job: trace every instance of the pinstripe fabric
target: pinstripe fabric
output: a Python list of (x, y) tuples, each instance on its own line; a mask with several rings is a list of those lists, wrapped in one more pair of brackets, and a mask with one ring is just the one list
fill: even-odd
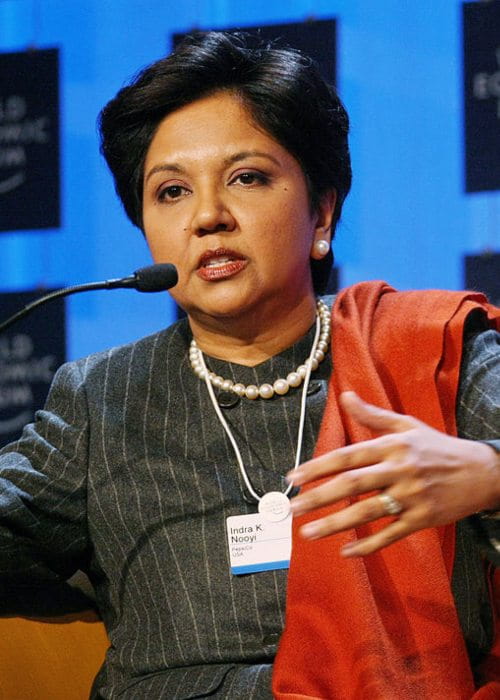
[[(283, 625), (286, 571), (231, 577), (225, 538), (225, 517), (255, 511), (255, 505), (246, 492), (229, 442), (214, 413), (204, 385), (192, 374), (186, 354), (190, 336), (185, 321), (141, 341), (66, 365), (59, 371), (46, 407), (18, 443), (4, 450), (0, 460), (0, 587), (2, 595), (17, 586), (33, 587), (33, 582), (52, 583), (80, 568), (87, 571), (96, 589), (97, 599), (113, 646), (96, 684), (95, 697), (132, 699), (137, 698), (270, 698), (271, 665)], [(224, 412), (239, 444), (253, 487), (260, 492), (285, 489), (282, 476), (293, 463), (299, 411), (300, 391), (268, 402), (244, 400)], [(488, 620), (477, 614), (485, 596), (484, 581), (472, 577), (461, 563), (473, 546), (471, 537), (464, 537), (458, 553), (454, 582), (464, 628), (470, 639), (471, 654), (479, 653), (489, 639)], [(303, 361), (311, 345), (312, 333), (280, 355), (253, 369), (209, 359), (210, 368), (226, 377), (257, 384), (286, 373)], [(330, 367), (328, 358), (315, 374), (305, 428), (303, 459), (311, 457), (325, 402)], [(482, 440), (498, 436), (484, 426), (499, 418), (483, 412), (483, 401), (464, 420), (468, 430)], [(459, 413), (465, 415), (470, 407), (469, 384), (465, 383)], [(487, 399), (498, 408), (498, 396)], [(474, 351), (468, 364), (473, 365), (478, 353)]]
[[(204, 384), (193, 374), (185, 352), (190, 339), (185, 322), (173, 328), (144, 340), (62, 367), (55, 382), (45, 411), (39, 413), (37, 426), (28, 428), (22, 440), (2, 457), (2, 478), (18, 485), (8, 487), (7, 507), (2, 510), (0, 547), (2, 583), (30, 582), (33, 576), (49, 582), (79, 566), (90, 573), (112, 644), (102, 682), (102, 697), (194, 697), (217, 689), (225, 675), (231, 691), (221, 688), (221, 697), (265, 697), (271, 672), (258, 664), (271, 663), (283, 624), (286, 571), (238, 577), (230, 576), (224, 521), (230, 515), (255, 512), (256, 506), (246, 492), (229, 442), (215, 415)], [(300, 391), (269, 403), (244, 401), (226, 411), (254, 488), (260, 492), (285, 489), (283, 475), (293, 463), (298, 423), (300, 395)], [(312, 332), (294, 347), (254, 369), (210, 361), (212, 367), (249, 384), (285, 374), (304, 360), (311, 346)], [(329, 362), (323, 362), (312, 384), (320, 390), (309, 397), (303, 452), (304, 459), (311, 456), (324, 405)], [(6, 532), (24, 532), (21, 557), (16, 543)], [(41, 544), (49, 559), (46, 567), (32, 551)], [(252, 673), (241, 665), (251, 663), (258, 665)], [(39, 474), (31, 470), (30, 463), (43, 466)], [(150, 674), (146, 681), (137, 683), (134, 678)], [(197, 667), (186, 675), (186, 666)]]

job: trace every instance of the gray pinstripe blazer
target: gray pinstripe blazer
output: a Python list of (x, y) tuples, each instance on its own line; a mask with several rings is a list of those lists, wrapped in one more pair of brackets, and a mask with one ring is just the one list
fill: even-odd
[[(229, 443), (217, 420), (203, 384), (192, 373), (186, 356), (190, 335), (185, 321), (171, 328), (140, 341), (66, 365), (58, 373), (46, 407), (17, 444), (4, 449), (0, 458), (0, 586), (1, 595), (21, 585), (32, 594), (34, 584), (50, 584), (68, 576), (79, 567), (87, 572), (93, 582), (112, 645), (96, 686), (95, 697), (158, 698), (226, 697), (269, 698), (270, 666), (283, 625), (286, 571), (231, 577), (225, 541), (225, 517), (255, 510), (255, 505), (245, 490)], [(300, 395), (297, 391), (275, 402), (241, 402), (226, 410), (254, 488), (261, 493), (285, 488), (282, 476), (293, 463)], [(482, 612), (486, 591), (479, 567), (470, 566), (471, 557), (478, 557), (467, 528), (461, 534), (453, 585), (472, 655), (487, 647), (492, 632)], [(272, 376), (281, 376), (303, 361), (311, 342), (309, 333), (301, 342), (257, 368), (244, 368), (212, 360), (211, 368), (244, 383), (259, 383)], [(311, 457), (326, 398), (326, 381), (330, 371), (329, 360), (320, 366), (309, 397), (302, 458)], [(488, 426), (493, 419), (477, 408), (475, 392), (478, 374), (463, 384), (464, 416), (475, 402), (474, 418), (467, 414), (465, 426), (477, 438), (496, 438)], [(477, 352), (471, 350), (470, 368), (477, 361)], [(460, 566), (466, 556), (469, 567)]]

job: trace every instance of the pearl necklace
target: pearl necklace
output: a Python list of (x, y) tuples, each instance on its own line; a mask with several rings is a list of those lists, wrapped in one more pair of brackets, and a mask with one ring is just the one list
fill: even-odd
[[(291, 482), (285, 492), (271, 491), (260, 496), (255, 490), (246, 471), (238, 445), (216, 399), (213, 386), (202, 353), (199, 352), (200, 363), (204, 373), (203, 377), (214, 409), (232, 445), (242, 478), (249, 492), (258, 504), (258, 511), (267, 519), (273, 522), (283, 520), (290, 515), (290, 503), (288, 497), (293, 487)], [(305, 363), (306, 370), (302, 388), (301, 405), (294, 469), (298, 468), (300, 462), (306, 411), (307, 392), (315, 354), (318, 349), (322, 329), (329, 328), (329, 321), (322, 317), (322, 311), (326, 308), (329, 317), (328, 308), (323, 304), (320, 311), (318, 302), (318, 311), (316, 315), (316, 328), (311, 351)]]
[(314, 371), (323, 360), (328, 348), (330, 336), (330, 322), (331, 316), (329, 308), (322, 300), (317, 300), (317, 314), (320, 324), (320, 336), (315, 350), (312, 357), (308, 359), (295, 370), (287, 375), (286, 379), (280, 378), (276, 379), (273, 384), (265, 383), (259, 386), (253, 385), (246, 386), (241, 383), (235, 383), (231, 380), (223, 378), (207, 369), (203, 360), (203, 356), (194, 339), (191, 342), (189, 353), (191, 366), (195, 374), (202, 380), (208, 379), (213, 386), (223, 391), (231, 391), (239, 396), (254, 400), (258, 398), (269, 399), (275, 394), (284, 395), (289, 391), (290, 387), (299, 387), (306, 376), (309, 361), (311, 365), (311, 371)]

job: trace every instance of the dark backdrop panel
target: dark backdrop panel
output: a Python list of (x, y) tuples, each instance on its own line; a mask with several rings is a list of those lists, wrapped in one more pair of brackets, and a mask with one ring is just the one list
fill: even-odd
[(491, 302), (500, 307), (500, 253), (484, 253), (480, 255), (471, 255), (465, 256), (465, 288), (480, 291), (486, 294)]
[[(15, 324), (0, 335), (0, 446), (5, 444), (18, 437), (24, 425), (32, 420), (37, 409), (42, 408), (52, 379), (58, 366), (64, 362), (66, 353), (65, 328), (65, 299), (56, 299)], [(0, 293), (0, 320), (5, 319), (36, 299), (41, 295), (32, 292)]]
[[(297, 23), (277, 24), (246, 27), (233, 27), (225, 31), (235, 31), (240, 30), (268, 41), (272, 41), (279, 45), (289, 46), (297, 49), (308, 55), (316, 61), (324, 79), (333, 84), (336, 80), (336, 20), (332, 19), (314, 21), (308, 21)], [(187, 33), (177, 33), (173, 35), (174, 48), (185, 37)]]
[(479, 2), (465, 3), (463, 7), (464, 77), (465, 140), (465, 179), (466, 191), (470, 192), (500, 189), (500, 0), (489, 2)]
[(59, 100), (58, 51), (53, 49), (39, 51), (35, 50), (18, 53), (0, 54), (0, 231), (59, 227), (60, 221), (59, 142)]
[(331, 270), (328, 281), (326, 289), (326, 294), (334, 294), (338, 292), (339, 286), (339, 268), (334, 266)]

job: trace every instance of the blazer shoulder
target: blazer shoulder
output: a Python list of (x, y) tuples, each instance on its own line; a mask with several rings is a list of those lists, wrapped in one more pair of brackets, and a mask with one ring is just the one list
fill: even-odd
[(60, 371), (79, 375), (83, 381), (87, 381), (90, 377), (101, 375), (102, 371), (122, 373), (129, 364), (136, 361), (138, 366), (148, 364), (148, 359), (157, 354), (169, 354), (172, 350), (180, 352), (189, 345), (190, 337), (189, 327), (186, 319), (181, 319), (170, 326), (140, 339), (77, 359), (64, 364)]

